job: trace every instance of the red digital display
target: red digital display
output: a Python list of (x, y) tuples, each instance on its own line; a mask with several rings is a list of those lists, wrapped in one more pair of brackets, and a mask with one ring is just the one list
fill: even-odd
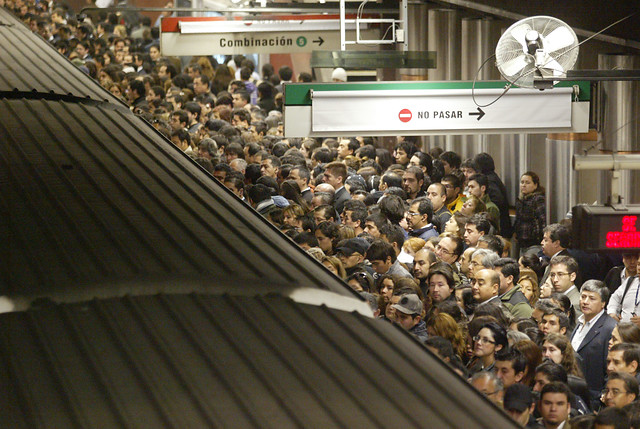
[(634, 216), (622, 216), (622, 222), (621, 231), (608, 231), (606, 234), (606, 240), (605, 244), (607, 248), (640, 248), (640, 232), (638, 232), (636, 224), (637, 222), (638, 216), (632, 215)]

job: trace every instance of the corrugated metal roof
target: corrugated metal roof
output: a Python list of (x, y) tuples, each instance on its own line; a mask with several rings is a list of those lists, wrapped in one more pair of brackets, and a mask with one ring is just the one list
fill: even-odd
[[(143, 427), (456, 427), (516, 427), (512, 422), (398, 327), (337, 308), (356, 308), (353, 292), (265, 221), (120, 103), (100, 101), (106, 91), (57, 55), (45, 41), (28, 33), (22, 25), (0, 8), (0, 293), (15, 297), (44, 297), (27, 310), (0, 314), (0, 419), (3, 427)], [(47, 298), (76, 301), (71, 304), (54, 304)], [(300, 302), (330, 302), (333, 308)]]
[(281, 296), (253, 297), (190, 295), (128, 297), (72, 304), (46, 305), (26, 312), (0, 314), (0, 421), (13, 427), (152, 428), (254, 427), (357, 428), (363, 427), (500, 428), (517, 427), (505, 414), (494, 408), (435, 357), (390, 323), (328, 308), (299, 304)]
[(344, 285), (251, 209), (223, 187), (188, 157), (132, 114), (101, 105), (44, 100), (0, 99), (0, 176), (0, 207), (7, 216), (0, 216), (8, 263), (2, 264), (2, 293), (12, 295), (51, 295), (62, 291), (100, 288), (149, 280), (154, 282), (174, 278), (198, 278), (206, 280), (243, 279), (240, 283), (255, 285), (267, 280), (272, 284), (321, 288), (352, 295)]
[(0, 8), (0, 93), (11, 91), (27, 93), (40, 93), (40, 96), (67, 95), (82, 98), (88, 98), (95, 101), (106, 101), (122, 107), (127, 107), (61, 55), (39, 36), (33, 33), (20, 21), (4, 8)]

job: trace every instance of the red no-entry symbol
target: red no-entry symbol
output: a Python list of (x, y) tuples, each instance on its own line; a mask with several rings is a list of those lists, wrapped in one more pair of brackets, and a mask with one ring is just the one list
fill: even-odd
[(412, 114), (410, 110), (408, 109), (402, 109), (399, 113), (398, 118), (399, 116), (400, 121), (405, 122), (405, 123), (410, 121), (412, 118)]

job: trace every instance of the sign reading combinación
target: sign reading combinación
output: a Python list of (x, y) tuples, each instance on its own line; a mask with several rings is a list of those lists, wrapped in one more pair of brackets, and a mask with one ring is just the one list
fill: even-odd
[[(234, 20), (228, 21), (218, 17), (177, 17), (163, 18), (161, 26), (161, 51), (164, 56), (190, 56), (218, 54), (222, 55), (290, 53), (311, 52), (317, 50), (340, 50), (340, 22), (333, 16), (322, 17), (314, 16), (295, 16), (276, 19), (251, 21), (243, 20)], [(361, 38), (377, 38), (377, 30), (361, 29)], [(355, 33), (353, 25), (348, 25), (347, 38), (353, 38)]]

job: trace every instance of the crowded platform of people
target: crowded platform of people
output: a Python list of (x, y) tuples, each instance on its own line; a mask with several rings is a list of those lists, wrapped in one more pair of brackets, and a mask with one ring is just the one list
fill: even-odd
[[(535, 171), (526, 171), (520, 178), (515, 204), (509, 204), (509, 193), (489, 153), (479, 153), (467, 159), (438, 147), (425, 149), (418, 136), (402, 136), (389, 145), (371, 136), (336, 136), (332, 138), (288, 138), (283, 135), (283, 90), (289, 82), (314, 82), (312, 70), (295, 73), (290, 66), (274, 67), (268, 63), (259, 66), (244, 56), (176, 58), (161, 55), (158, 24), (145, 16), (101, 12), (79, 16), (62, 2), (0, 0), (0, 5), (14, 12), (27, 26), (134, 111), (241, 200), (245, 202), (368, 301), (375, 317), (405, 329), (523, 427), (557, 429), (607, 427), (640, 429), (640, 279), (640, 251), (615, 255), (591, 253), (572, 247), (571, 217), (552, 222), (546, 218), (545, 186)], [(332, 79), (346, 82), (345, 70), (335, 69)]]

